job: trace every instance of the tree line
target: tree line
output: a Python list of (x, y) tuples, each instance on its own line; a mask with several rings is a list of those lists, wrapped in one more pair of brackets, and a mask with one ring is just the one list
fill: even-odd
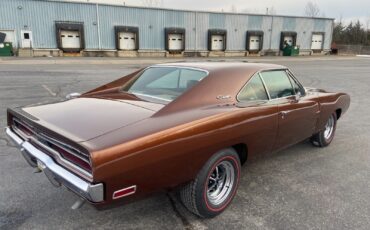
[(368, 30), (363, 27), (359, 20), (355, 23), (351, 22), (347, 25), (345, 25), (341, 22), (337, 23), (335, 23), (333, 31), (333, 41), (337, 44), (343, 44), (364, 45), (370, 45), (370, 34)]

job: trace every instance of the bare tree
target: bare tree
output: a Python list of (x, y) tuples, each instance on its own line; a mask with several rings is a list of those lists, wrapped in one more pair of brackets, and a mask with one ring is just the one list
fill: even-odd
[(305, 7), (305, 15), (311, 17), (315, 17), (319, 16), (320, 12), (319, 6), (314, 2), (310, 1), (308, 1)]
[(160, 0), (142, 0), (142, 5), (149, 7), (161, 7), (162, 5), (162, 1)]

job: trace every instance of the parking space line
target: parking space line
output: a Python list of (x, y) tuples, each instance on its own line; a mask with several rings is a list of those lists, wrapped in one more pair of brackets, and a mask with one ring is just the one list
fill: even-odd
[(49, 88), (45, 85), (43, 84), (42, 86), (50, 95), (55, 97), (57, 94), (55, 93)]

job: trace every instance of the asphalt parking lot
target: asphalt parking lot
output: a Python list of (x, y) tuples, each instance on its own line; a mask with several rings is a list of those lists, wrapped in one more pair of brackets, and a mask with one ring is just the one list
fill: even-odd
[[(4, 132), (0, 131), (0, 229), (150, 229), (317, 229), (369, 229), (370, 223), (370, 69), (370, 58), (350, 57), (310, 57), (306, 58), (269, 58), (241, 59), (252, 61), (278, 63), (288, 66), (305, 86), (319, 87), (334, 91), (344, 91), (351, 95), (351, 105), (349, 110), (339, 121), (334, 141), (328, 148), (316, 148), (306, 141), (285, 150), (267, 155), (249, 163), (243, 167), (240, 187), (234, 201), (224, 213), (213, 219), (199, 219), (187, 211), (176, 198), (172, 192), (157, 195), (141, 201), (125, 205), (111, 210), (99, 211), (88, 205), (76, 210), (70, 210), (71, 205), (76, 201), (76, 196), (64, 189), (55, 189), (43, 174), (35, 174), (6, 137)], [(62, 99), (69, 92), (83, 92), (124, 75), (150, 63), (155, 63), (172, 60), (164, 59), (145, 60), (133, 59), (80, 59), (76, 58), (64, 59), (8, 59), (0, 60), (0, 127), (6, 127), (6, 108)]]

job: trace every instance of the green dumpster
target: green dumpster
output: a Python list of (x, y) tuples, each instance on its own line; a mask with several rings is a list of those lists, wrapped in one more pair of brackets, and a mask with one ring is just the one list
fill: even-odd
[(13, 56), (13, 50), (12, 43), (8, 42), (3, 42), (5, 43), (0, 43), (0, 56)]
[(299, 54), (299, 47), (297, 46), (293, 46), (295, 47), (288, 45), (286, 45), (283, 49), (283, 56), (298, 56)]
[(286, 45), (283, 49), (283, 56), (291, 56), (292, 50), (292, 46), (288, 45)]
[(299, 54), (299, 47), (298, 46), (294, 46), (293, 48), (292, 46), (291, 55), (292, 56), (298, 56)]

